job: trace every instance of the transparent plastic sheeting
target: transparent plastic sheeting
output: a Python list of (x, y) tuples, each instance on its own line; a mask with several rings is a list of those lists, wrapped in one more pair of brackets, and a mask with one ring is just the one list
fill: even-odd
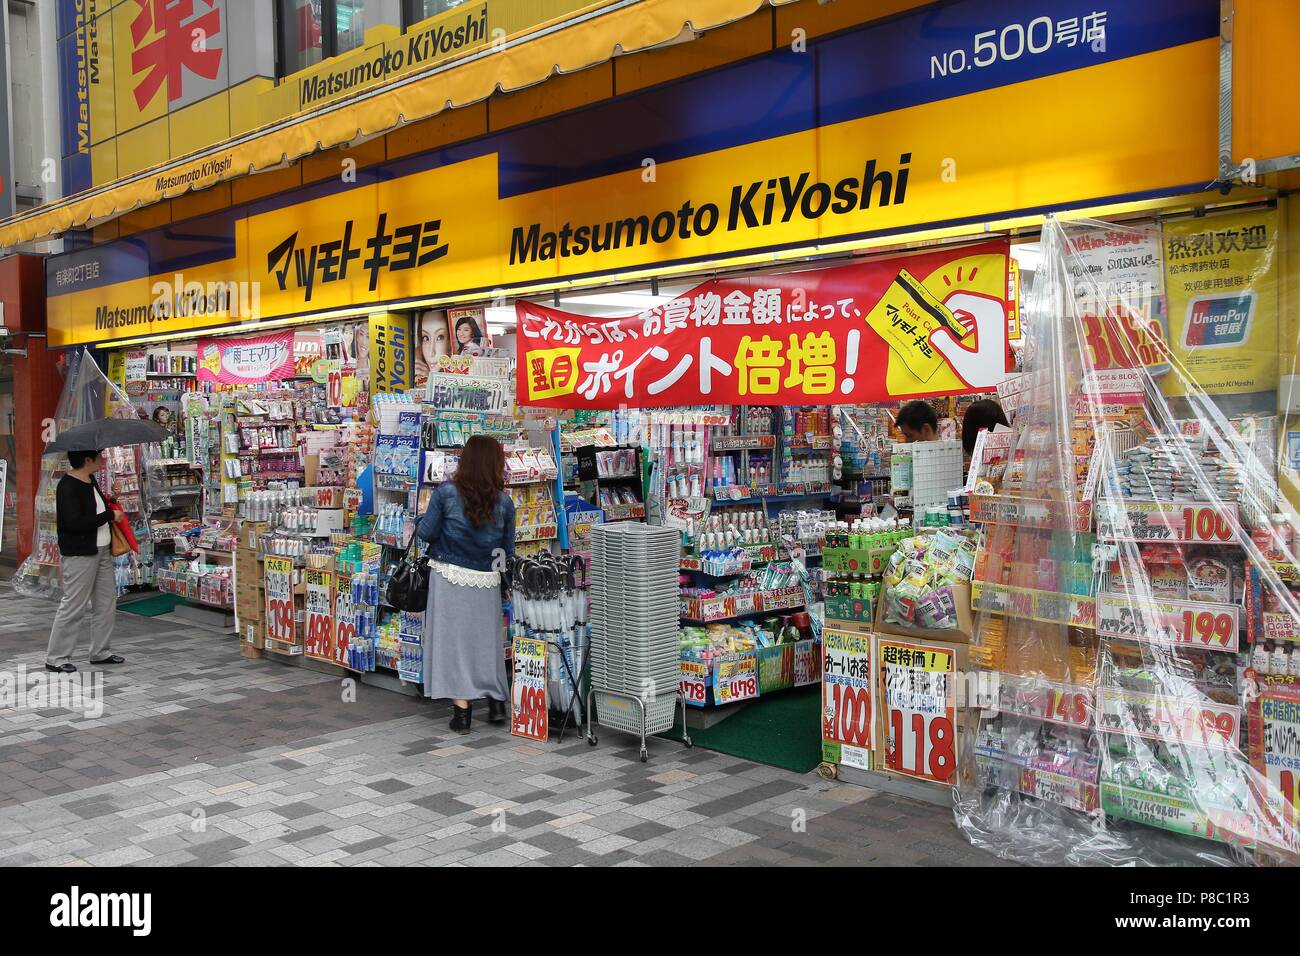
[[(88, 353), (74, 351), (69, 353), (65, 384), (58, 403), (52, 428), (43, 437), (52, 442), (62, 430), (105, 418), (137, 418), (139, 413), (126, 394), (106, 377)], [(65, 454), (53, 454), (43, 459), (36, 499), (36, 527), (31, 555), (21, 565), (13, 581), (15, 590), (23, 595), (59, 598), (61, 590), (60, 563), (55, 515), (55, 491), (59, 479), (69, 466)], [(108, 474), (102, 472), (95, 476), (105, 493), (109, 493)], [(143, 529), (147, 530), (147, 512), (143, 517)], [(141, 508), (145, 507), (141, 494)], [(137, 469), (140, 464), (137, 451)]]
[[(956, 820), (973, 844), (1008, 859), (1041, 864), (1128, 865), (1296, 863), (1300, 847), (1295, 804), (1300, 773), (1299, 704), (1287, 704), (1300, 679), (1269, 684), (1248, 641), (1247, 608), (1269, 608), (1284, 629), (1300, 621), (1300, 607), (1280, 575), (1297, 558), (1285, 535), (1271, 533), (1279, 502), (1275, 394), (1261, 395), (1254, 410), (1242, 396), (1210, 397), (1168, 347), (1163, 325), (1163, 263), (1157, 258), (1154, 282), (1109, 274), (1096, 255), (1108, 245), (1162, 250), (1160, 229), (1127, 230), (1108, 223), (1046, 221), (1041, 256), (1027, 303), (1028, 369), (1017, 384), (1012, 444), (1005, 471), (977, 487), (971, 505), (978, 520), (981, 495), (998, 510), (985, 527), (983, 579), (1004, 584), (1014, 613), (1000, 613), (979, 599), (960, 735)], [(1269, 720), (1251, 721), (1266, 696)], [(1294, 365), (1294, 344), (1282, 349), (1284, 366)], [(1178, 580), (1197, 583), (1178, 597)], [(1087, 601), (1098, 600), (1091, 624)]]

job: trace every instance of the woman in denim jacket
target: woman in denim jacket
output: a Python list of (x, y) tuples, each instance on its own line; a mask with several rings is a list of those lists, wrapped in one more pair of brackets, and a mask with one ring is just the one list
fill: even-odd
[(459, 460), (454, 478), (436, 488), (416, 529), (420, 539), (428, 543), (431, 572), (423, 635), (424, 692), (428, 698), (453, 700), (452, 730), (465, 734), (470, 731), (472, 700), (489, 699), (489, 722), (503, 722), (508, 691), (504, 658), (502, 583), (514, 556), (515, 506), (504, 490), (505, 457), (502, 445), (491, 437), (470, 437)]

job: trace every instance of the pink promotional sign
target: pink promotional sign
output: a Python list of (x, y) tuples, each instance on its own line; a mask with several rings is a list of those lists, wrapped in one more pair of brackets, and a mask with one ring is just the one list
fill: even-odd
[(288, 378), (294, 375), (295, 367), (292, 331), (252, 337), (213, 339), (200, 339), (198, 345), (198, 364), (197, 377), (199, 381), (236, 385)]

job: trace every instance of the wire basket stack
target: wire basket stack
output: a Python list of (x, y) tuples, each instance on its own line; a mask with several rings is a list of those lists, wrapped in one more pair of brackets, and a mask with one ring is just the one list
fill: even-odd
[(591, 638), (591, 685), (596, 701), (596, 721), (612, 729), (643, 736), (657, 734), (673, 726), (673, 711), (680, 679), (678, 646), (680, 533), (672, 528), (652, 527), (632, 521), (594, 526), (592, 531)]

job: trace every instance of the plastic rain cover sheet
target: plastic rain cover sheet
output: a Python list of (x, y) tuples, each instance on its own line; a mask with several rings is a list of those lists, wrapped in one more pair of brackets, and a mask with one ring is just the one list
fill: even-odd
[[(67, 375), (54, 420), (44, 437), (48, 445), (60, 431), (103, 418), (136, 418), (139, 413), (126, 394), (110, 381), (86, 352), (73, 352), (69, 354)], [(31, 555), (23, 562), (13, 580), (15, 591), (26, 596), (60, 597), (61, 584), (59, 573), (60, 562), (55, 515), (55, 493), (58, 481), (70, 466), (65, 454), (52, 454), (43, 458), (36, 500), (36, 527)], [(143, 543), (148, 533), (148, 516), (141, 502), (136, 513), (131, 515), (137, 539)], [(111, 497), (107, 469), (94, 476), (107, 496)], [(140, 469), (140, 449), (120, 449), (115, 454), (133, 456), (137, 474)], [(134, 560), (134, 554), (114, 559), (116, 565)], [(135, 499), (143, 499), (143, 495), (136, 493)]]
[[(1162, 230), (1048, 219), (1042, 231), (1042, 257), (1027, 303), (1027, 369), (1018, 382), (1012, 433), (999, 465), (978, 471), (971, 516), (985, 526), (975, 578), (975, 632), (961, 724), (955, 819), (974, 845), (1023, 863), (1088, 865), (1296, 863), (1300, 852), (1300, 654), (1300, 602), (1287, 585), (1297, 566), (1286, 499), (1279, 489), (1274, 396), (1268, 394), (1252, 415), (1203, 390), (1165, 334)], [(1295, 345), (1282, 348), (1282, 373), (1293, 372)]]

